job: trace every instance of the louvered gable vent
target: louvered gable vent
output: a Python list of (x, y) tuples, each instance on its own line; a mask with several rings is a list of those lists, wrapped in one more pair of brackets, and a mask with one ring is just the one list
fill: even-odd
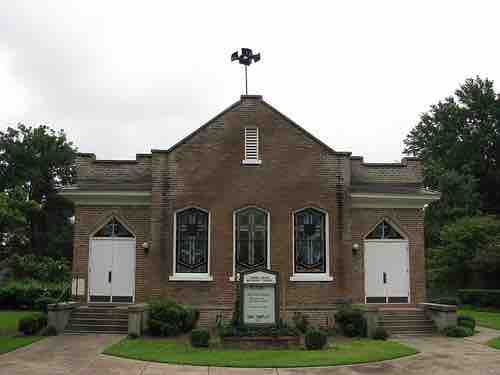
[(259, 158), (259, 133), (258, 128), (245, 128), (245, 158), (242, 163), (245, 164), (259, 164), (262, 162)]

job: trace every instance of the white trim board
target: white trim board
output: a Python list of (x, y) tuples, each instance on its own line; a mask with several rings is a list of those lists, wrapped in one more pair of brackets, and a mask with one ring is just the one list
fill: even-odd
[(82, 206), (105, 205), (103, 206), (118, 205), (143, 206), (151, 206), (151, 197), (152, 195), (150, 191), (118, 191), (120, 190), (112, 191), (82, 191), (75, 188), (68, 188), (63, 190), (58, 194), (72, 201), (75, 205)]
[(420, 209), (432, 202), (440, 199), (440, 194), (436, 193), (408, 194), (396, 194), (374, 193), (351, 193), (351, 208), (416, 208)]

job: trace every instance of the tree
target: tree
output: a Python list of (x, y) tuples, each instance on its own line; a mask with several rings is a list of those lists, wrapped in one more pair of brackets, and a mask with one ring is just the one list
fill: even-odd
[[(480, 200), (480, 208), (483, 212), (500, 214), (500, 100), (493, 87), (493, 80), (477, 78), (467, 80), (455, 93), (455, 97), (451, 96), (431, 107), (430, 111), (421, 115), (419, 123), (409, 134), (405, 140), (405, 153), (414, 155), (422, 159), (425, 164), (425, 183), (432, 188), (439, 188), (443, 180), (443, 172), (453, 171), (457, 175), (476, 184)], [(472, 202), (467, 206), (473, 206)]]
[(37, 255), (44, 255), (48, 253), (49, 238), (47, 228), (54, 223), (51, 217), (57, 216), (58, 209), (51, 210), (53, 200), (59, 199), (56, 195), (59, 188), (66, 184), (72, 183), (75, 175), (74, 162), (76, 155), (76, 148), (67, 139), (63, 131), (56, 132), (47, 126), (29, 127), (20, 123), (16, 129), (10, 127), (4, 132), (0, 132), (0, 191), (7, 192), (21, 189), (24, 193), (26, 201), (32, 201), (39, 205), (39, 210), (28, 210), (24, 212), (30, 228), (29, 233), (30, 244), (33, 252)]
[[(429, 250), (429, 265), (431, 270), (431, 283), (447, 288), (459, 288), (468, 287), (473, 283), (479, 283), (488, 282), (490, 287), (500, 287), (497, 275), (500, 270), (500, 220), (490, 216), (478, 216), (474, 217), (464, 217), (451, 224), (445, 225), (440, 234), (441, 244)], [(497, 285), (491, 285), (494, 281)]]

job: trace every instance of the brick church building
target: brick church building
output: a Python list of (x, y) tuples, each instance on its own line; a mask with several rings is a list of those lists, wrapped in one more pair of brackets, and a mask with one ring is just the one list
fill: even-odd
[(364, 163), (363, 158), (330, 148), (256, 95), (246, 95), (168, 150), (152, 150), (150, 154), (138, 154), (135, 160), (97, 160), (94, 154), (78, 154), (76, 184), (63, 189), (61, 194), (74, 202), (76, 209), (73, 268), (73, 297), (89, 303), (111, 304), (144, 302), (153, 297), (167, 296), (179, 302), (196, 306), (200, 309), (202, 324), (214, 324), (216, 319), (231, 318), (239, 272), (266, 268), (278, 272), (280, 316), (285, 319), (297, 312), (303, 312), (319, 324), (327, 324), (338, 303), (345, 301), (392, 306), (412, 306), (425, 300), (425, 279), (423, 207), (440, 196), (423, 188), (422, 164), (416, 158), (405, 158), (399, 163)]

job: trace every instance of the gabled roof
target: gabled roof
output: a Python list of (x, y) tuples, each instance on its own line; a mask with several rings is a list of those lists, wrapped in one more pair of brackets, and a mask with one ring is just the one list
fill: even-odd
[(170, 153), (209, 126), (215, 121), (224, 115), (228, 112), (241, 105), (244, 99), (255, 99), (260, 100), (261, 103), (283, 118), (293, 126), (296, 128), (309, 139), (325, 148), (332, 153), (340, 155), (350, 156), (351, 152), (340, 152), (336, 151), (321, 141), (299, 125), (283, 114), (271, 105), (264, 101), (260, 95), (242, 95), (240, 99), (211, 119), (187, 136), (182, 139), (167, 150), (154, 149), (150, 151), (154, 152), (165, 153)]

